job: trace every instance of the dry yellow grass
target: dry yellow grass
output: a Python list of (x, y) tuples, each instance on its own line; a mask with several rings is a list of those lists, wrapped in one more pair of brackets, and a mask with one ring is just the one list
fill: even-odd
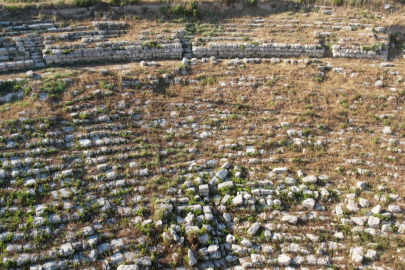
[[(137, 63), (108, 63), (96, 65), (89, 64), (71, 67), (73, 83), (57, 98), (57, 102), (41, 102), (26, 96), (21, 101), (4, 105), (0, 109), (11, 107), (0, 114), (4, 136), (8, 136), (20, 128), (6, 120), (18, 118), (21, 111), (31, 112), (32, 119), (44, 116), (57, 115), (59, 120), (72, 121), (64, 126), (54, 122), (55, 131), (71, 125), (78, 129), (74, 134), (87, 134), (97, 130), (106, 131), (108, 124), (96, 123), (72, 124), (86, 118), (95, 119), (100, 115), (121, 115), (112, 123), (124, 125), (122, 132), (133, 131), (133, 135), (119, 134), (113, 138), (128, 139), (130, 143), (111, 146), (112, 150), (128, 147), (120, 153), (134, 155), (134, 159), (153, 175), (146, 179), (126, 176), (135, 170), (128, 167), (126, 161), (118, 161), (118, 155), (101, 153), (106, 156), (108, 165), (123, 163), (125, 167), (117, 168), (118, 173), (124, 173), (123, 178), (136, 178), (140, 183), (127, 185), (147, 188), (143, 194), (145, 201), (135, 206), (148, 208), (144, 219), (153, 217), (157, 221), (160, 217), (154, 199), (177, 198), (167, 193), (169, 187), (179, 189), (184, 180), (175, 178), (178, 174), (191, 173), (191, 181), (197, 177), (197, 171), (188, 169), (191, 161), (203, 164), (208, 160), (225, 158), (235, 165), (243, 166), (247, 176), (239, 180), (242, 188), (249, 192), (256, 186), (255, 182), (267, 179), (272, 167), (287, 166), (291, 175), (296, 175), (297, 169), (313, 175), (327, 174), (330, 178), (328, 189), (337, 188), (343, 193), (339, 196), (333, 196), (332, 201), (319, 201), (327, 210), (318, 212), (327, 220), (316, 219), (307, 223), (292, 226), (282, 222), (279, 210), (308, 213), (299, 202), (289, 203), (286, 196), (282, 197), (284, 209), (272, 208), (264, 209), (263, 214), (269, 218), (271, 211), (274, 219), (265, 221), (255, 211), (227, 208), (228, 212), (249, 222), (228, 233), (244, 238), (250, 222), (275, 223), (273, 233), (286, 233), (300, 237), (309, 232), (322, 237), (324, 241), (336, 241), (346, 245), (346, 249), (338, 251), (345, 261), (333, 263), (354, 267), (349, 254), (350, 248), (362, 244), (356, 234), (337, 241), (332, 230), (341, 231), (339, 220), (332, 212), (335, 203), (344, 202), (346, 194), (358, 192), (356, 182), (364, 179), (371, 188), (362, 192), (361, 197), (372, 201), (375, 195), (399, 194), (403, 199), (405, 192), (401, 179), (390, 175), (402, 172), (405, 161), (400, 145), (388, 140), (405, 141), (404, 84), (394, 71), (404, 77), (405, 60), (399, 57), (391, 68), (380, 68), (378, 62), (365, 60), (322, 58), (323, 65), (329, 62), (334, 67), (343, 68), (343, 72), (325, 71), (323, 79), (319, 79), (320, 73), (319, 65), (291, 64), (246, 64), (229, 70), (224, 58), (216, 65), (201, 62), (188, 68), (186, 76), (174, 73), (181, 61), (159, 61), (160, 67), (142, 67)], [(101, 174), (95, 166), (84, 164), (73, 168), (84, 172), (80, 193), (111, 197), (111, 203), (119, 207), (126, 204), (137, 194), (133, 190), (125, 196), (115, 196), (108, 190), (107, 195), (97, 189), (103, 184), (88, 176)], [(143, 235), (152, 245), (163, 243), (159, 234), (148, 238), (137, 227), (126, 230), (130, 219), (114, 213), (94, 216), (105, 224), (106, 218), (115, 217), (116, 224), (105, 226), (103, 235), (138, 238)], [(145, 29), (151, 32), (167, 34), (187, 22), (176, 23), (142, 20), (138, 23), (131, 21), (132, 25), (127, 34), (116, 40), (135, 39)], [(163, 252), (156, 253), (157, 261), (166, 266), (172, 263), (184, 264), (185, 249), (166, 243), (159, 246)], [(391, 246), (380, 246), (381, 254), (375, 264), (401, 269), (402, 261)], [(63, 68), (35, 70), (44, 80), (30, 81), (33, 93), (38, 93), (46, 78), (62, 76), (68, 72)], [(87, 159), (82, 148), (66, 148), (54, 154), (39, 156), (55, 164), (65, 163), (59, 157), (66, 155)], [(315, 20), (319, 17), (330, 18), (316, 13), (310, 13), (308, 18), (299, 12), (261, 16), (266, 20), (299, 19)], [(162, 73), (170, 74), (172, 79), (199, 80), (199, 83), (164, 84), (162, 79), (154, 90), (150, 85), (151, 80), (162, 77)], [(41, 142), (53, 128), (46, 130), (37, 129), (35, 137), (30, 131), (21, 129), (17, 131), (27, 136), (29, 142)], [(282, 244), (296, 243), (296, 240), (286, 239), (282, 241), (267, 241), (275, 250), (275, 254), (282, 252)], [(310, 40), (311, 31), (290, 37), (276, 36), (287, 40)], [(246, 155), (246, 145), (267, 151), (262, 155)], [(256, 16), (250, 14), (231, 22), (222, 18), (218, 22), (239, 24)], [(123, 88), (122, 83), (129, 80), (141, 82), (142, 87)], [(146, 127), (158, 119), (168, 119), (165, 127)], [(0, 74), (0, 79), (24, 77), (24, 71), (11, 74)], [(299, 245), (317, 249), (312, 241), (302, 238)], [(130, 114), (124, 114), (131, 109), (140, 116), (140, 122), (132, 121)], [(387, 237), (375, 238), (375, 241), (385, 241), (402, 237), (390, 233)], [(200, 246), (190, 236), (186, 245), (193, 250)], [(101, 98), (93, 94), (95, 89), (113, 92)], [(264, 28), (256, 33), (264, 38), (275, 35)], [(384, 126), (390, 126), (396, 137), (381, 133)], [(211, 137), (202, 139), (199, 135), (203, 129), (213, 132)], [(50, 203), (53, 199), (49, 195), (41, 197), (36, 203)], [(302, 136), (287, 136), (288, 129), (304, 132)], [(237, 143), (236, 149), (218, 148), (226, 143)], [(87, 224), (66, 223), (71, 228), (77, 230)], [(383, 22), (389, 27), (400, 15), (396, 15)], [(374, 88), (375, 80), (383, 79), (385, 87)], [(161, 168), (177, 170), (177, 175), (162, 173)], [(299, 138), (306, 140), (306, 145), (296, 145), (293, 140)], [(353, 12), (338, 14), (350, 21)], [(370, 169), (372, 175), (358, 173), (358, 169)], [(363, 162), (356, 164), (348, 163), (346, 159), (358, 159)], [(288, 128), (279, 127), (281, 122), (288, 122), (293, 126)], [(279, 186), (281, 178), (274, 177), (274, 184)], [(62, 212), (62, 203), (56, 207), (57, 214)], [(381, 191), (378, 185), (385, 185), (389, 190)], [(198, 132), (193, 131), (192, 124), (198, 124)], [(106, 75), (100, 74), (106, 67), (110, 72)], [(160, 150), (168, 151), (168, 156), (160, 155)], [(134, 241), (134, 251), (141, 254), (138, 247)], [(179, 257), (172, 259), (172, 254), (178, 251)], [(36, 129), (42, 122), (32, 122)], [(331, 259), (337, 254), (328, 250)], [(101, 269), (100, 263), (95, 261), (94, 266)], [(20, 182), (15, 187), (26, 189)], [(9, 190), (3, 189), (0, 194), (8, 194)], [(16, 152), (25, 150), (21, 144)], [(254, 241), (265, 243), (257, 236)], [(312, 187), (308, 189), (319, 190), (320, 186)], [(110, 90), (105, 84), (115, 85)], [(363, 16), (357, 19), (372, 20)], [(94, 146), (96, 152), (102, 147)], [(388, 202), (377, 202), (387, 206)], [(258, 157), (256, 164), (251, 160)], [(84, 201), (80, 194), (76, 197)], [(90, 112), (95, 109), (101, 113)], [(370, 207), (361, 210), (369, 211)], [(185, 147), (177, 147), (183, 143)]]

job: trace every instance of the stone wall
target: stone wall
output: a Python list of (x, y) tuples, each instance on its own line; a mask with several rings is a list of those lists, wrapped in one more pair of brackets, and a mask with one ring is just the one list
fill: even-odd
[(178, 43), (173, 44), (163, 44), (152, 48), (147, 46), (137, 45), (113, 47), (99, 47), (71, 50), (51, 49), (53, 50), (44, 49), (43, 53), (45, 62), (47, 65), (68, 63), (83, 61), (88, 61), (88, 62), (105, 60), (114, 61), (123, 60), (132, 61), (136, 61), (152, 59), (181, 59), (183, 51), (182, 44)]
[(280, 57), (304, 56), (309, 57), (323, 57), (325, 50), (316, 45), (287, 44), (281, 43), (269, 43), (257, 44), (259, 45), (244, 43), (240, 44), (234, 43), (208, 43), (207, 47), (199, 46), (193, 46), (193, 54), (197, 57), (208, 57), (213, 56), (221, 58), (238, 57), (271, 57), (275, 56)]
[(6, 39), (0, 36), (0, 72), (10, 70), (14, 70), (44, 66), (43, 57), (41, 51), (43, 47), (43, 40), (41, 36), (30, 34), (28, 34), (24, 37), (15, 37)]
[(93, 21), (92, 23), (95, 28), (101, 30), (105, 30), (110, 29), (108, 30), (115, 29), (128, 29), (129, 27), (129, 26), (126, 22), (106, 21)]
[(340, 45), (333, 45), (332, 48), (333, 57), (336, 58), (347, 58), (368, 59), (372, 59), (376, 60), (387, 61), (388, 55), (388, 49), (384, 46), (375, 50), (364, 50), (364, 48), (359, 46), (351, 46), (343, 47)]
[[(102, 38), (121, 35), (124, 30), (97, 30), (91, 31), (68, 33), (58, 36), (42, 36), (35, 34), (28, 34), (24, 37), (13, 37), (5, 38), (4, 34), (0, 34), (0, 72), (35, 68), (60, 64), (79, 62), (84, 61), (88, 62), (101, 61), (137, 61), (157, 59), (181, 59), (187, 52), (191, 54), (191, 50), (184, 49), (179, 39), (167, 41), (163, 40), (150, 42), (128, 42), (124, 41), (118, 42), (103, 41), (97, 42)], [(192, 52), (195, 57), (200, 58), (213, 56), (219, 58), (250, 58), (259, 57), (263, 58), (280, 57), (311, 57), (320, 58), (324, 57), (325, 50), (318, 44), (253, 43), (240, 43), (210, 42), (206, 43), (192, 42)], [(342, 42), (338, 45), (332, 45), (333, 57), (368, 59), (386, 61), (388, 56), (388, 42), (384, 41), (370, 46), (360, 46)], [(109, 24), (96, 22), (97, 27), (106, 28), (126, 28), (124, 23)], [(53, 43), (75, 40), (82, 38), (82, 43), (74, 45), (58, 45)]]
[(0, 62), (0, 72), (6, 72), (10, 70), (18, 70), (30, 68), (34, 68), (35, 66), (35, 62), (32, 60), (21, 60), (17, 61), (14, 61)]

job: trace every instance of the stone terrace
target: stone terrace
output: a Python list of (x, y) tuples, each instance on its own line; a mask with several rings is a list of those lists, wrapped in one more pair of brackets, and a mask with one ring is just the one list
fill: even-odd
[[(349, 58), (372, 59), (386, 61), (388, 56), (389, 38), (385, 27), (355, 19), (348, 19), (346, 15), (322, 7), (318, 13), (298, 15), (294, 18), (287, 16), (278, 20), (267, 18), (257, 18), (253, 20), (239, 19), (236, 23), (229, 20), (222, 24), (202, 24), (192, 31), (187, 26), (182, 29), (166, 29), (170, 32), (154, 33), (147, 30), (132, 29), (131, 25), (123, 21), (94, 21), (90, 24), (67, 26), (63, 23), (52, 21), (32, 21), (21, 23), (0, 22), (4, 32), (0, 34), (0, 72), (75, 63), (113, 61), (134, 61), (158, 59), (180, 59), (184, 56), (228, 58), (233, 57), (313, 57), (317, 58), (328, 57), (325, 46), (335, 58)], [(137, 41), (132, 38), (135, 33)]]
[[(83, 74), (73, 80), (65, 80), (67, 93), (48, 116), (38, 117), (28, 108), (16, 117), (3, 120), (1, 175), (3, 187), (0, 212), (2, 221), (3, 265), (9, 268), (26, 266), (47, 269), (96, 265), (115, 266), (126, 262), (146, 269), (152, 264), (160, 268), (169, 262), (195, 264), (201, 267), (261, 268), (265, 266), (341, 266), (366, 263), (387, 269), (379, 263), (387, 251), (387, 238), (399, 239), (404, 230), (402, 189), (396, 181), (403, 176), (401, 127), (392, 128), (401, 118), (403, 92), (399, 92), (402, 73), (395, 68), (388, 68), (380, 89), (378, 73), (387, 67), (366, 67), (360, 72), (351, 67), (344, 69), (331, 63), (274, 59), (272, 65), (247, 59), (233, 60), (228, 63), (213, 58), (202, 61), (197, 59), (183, 60), (183, 73), (173, 64), (116, 66), (94, 78), (95, 69), (81, 70)], [(349, 77), (358, 87), (375, 91), (375, 96), (355, 94), (343, 84), (332, 93), (318, 89), (297, 92), (301, 82), (308, 85), (337, 82)], [(36, 85), (37, 79), (29, 79), (22, 88), (32, 85), (31, 97), (38, 105), (50, 99), (41, 87)], [(208, 68), (213, 72), (195, 77), (188, 75)], [(184, 84), (192, 87), (194, 95), (190, 97), (182, 89)], [(291, 107), (302, 108), (295, 117), (287, 113)], [(214, 70), (224, 68), (227, 75), (218, 78)], [(330, 125), (335, 113), (342, 125)], [(161, 93), (163, 88), (171, 98), (165, 102)], [(370, 111), (366, 119), (359, 114), (364, 108)], [(302, 74), (293, 79), (283, 75), (291, 73)], [(325, 98), (334, 101), (329, 105), (319, 102)], [(124, 74), (122, 81), (117, 81), (114, 74)], [(169, 72), (162, 75), (158, 72), (162, 67)], [(52, 71), (39, 76), (52, 77)], [(318, 75), (326, 82), (315, 82)], [(369, 246), (364, 244), (365, 239), (372, 239)], [(199, 96), (204, 86), (206, 97)], [(140, 75), (143, 68), (149, 75)], [(277, 72), (271, 77), (263, 74)]]
[(404, 102), (405, 94), (404, 59), (387, 60), (395, 51), (387, 22), (377, 15), (358, 17), (356, 11), (316, 6), (314, 12), (225, 20), (221, 23), (198, 22), (155, 24), (149, 21), (110, 19), (104, 12), (102, 20), (82, 21), (77, 24), (48, 20), (20, 22), (1, 22), (0, 51), (0, 188), (0, 269), (101, 269), (136, 270), (159, 269), (309, 269), (371, 269), (380, 270), (403, 269), (405, 265), (404, 167), (405, 127)]

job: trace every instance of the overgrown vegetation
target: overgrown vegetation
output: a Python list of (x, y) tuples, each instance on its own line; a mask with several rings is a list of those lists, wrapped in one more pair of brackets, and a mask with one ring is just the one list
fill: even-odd
[(160, 12), (165, 18), (170, 19), (174, 17), (192, 17), (196, 19), (201, 19), (201, 12), (199, 11), (197, 3), (194, 1), (184, 4), (180, 4), (176, 6), (167, 5), (160, 8)]
[(63, 93), (66, 89), (68, 84), (61, 79), (55, 79), (57, 80), (52, 79), (48, 79), (48, 81), (47, 79), (42, 87), (40, 87), (40, 90), (48, 94), (48, 96), (52, 99), (57, 99), (61, 98)]
[(112, 6), (117, 6), (134, 5), (139, 5), (141, 2), (141, 0), (109, 0), (109, 4)]
[(9, 93), (19, 91), (26, 82), (25, 80), (13, 81), (15, 80), (7, 80), (9, 81), (4, 81), (4, 82), (0, 84), (0, 95), (4, 95)]
[(79, 7), (88, 7), (93, 6), (99, 3), (102, 0), (73, 0), (75, 5)]

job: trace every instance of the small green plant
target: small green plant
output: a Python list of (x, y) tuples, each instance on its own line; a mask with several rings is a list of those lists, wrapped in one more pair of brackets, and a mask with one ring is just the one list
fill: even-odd
[(230, 4), (231, 6), (231, 4), (236, 2), (236, 0), (221, 0), (222, 2), (229, 6)]
[(109, 0), (109, 4), (113, 6), (119, 6), (121, 1), (119, 0)]
[(345, 1), (341, 0), (333, 0), (333, 4), (336, 6), (340, 6), (344, 4), (342, 3)]
[(93, 6), (100, 2), (100, 0), (74, 0), (74, 4), (79, 7), (88, 7)]
[(257, 5), (257, 0), (249, 0), (247, 4), (247, 6), (252, 7)]
[(7, 93), (19, 91), (26, 82), (25, 80), (20, 80), (18, 81), (4, 81), (0, 86), (0, 94), (7, 94)]
[(67, 85), (68, 84), (58, 78), (56, 81), (53, 79), (49, 79), (44, 85), (43, 87), (40, 87), (40, 89), (48, 94), (50, 98), (55, 99), (61, 96), (59, 95), (66, 89)]
[(24, 94), (27, 95), (31, 92), (31, 87), (26, 87), (24, 90)]
[(312, 134), (312, 131), (309, 129), (304, 129), (302, 132), (304, 136), (308, 137), (308, 136)]

